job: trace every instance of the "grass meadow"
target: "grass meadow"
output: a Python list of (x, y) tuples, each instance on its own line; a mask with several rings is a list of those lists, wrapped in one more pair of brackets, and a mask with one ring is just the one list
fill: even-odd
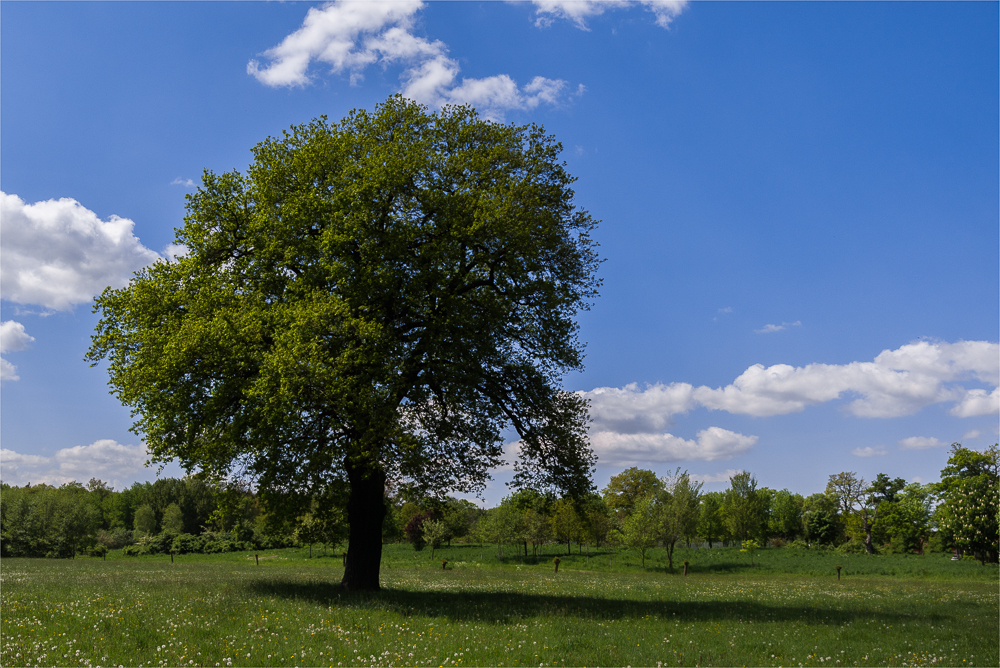
[[(497, 560), (497, 547), (460, 546), (418, 553), (403, 545), (386, 547), (381, 593), (345, 595), (336, 588), (342, 573), (341, 557), (298, 549), (261, 552), (259, 566), (252, 553), (170, 556), (61, 560), (3, 559), (0, 570), (0, 665), (6, 666), (621, 666), (740, 665), (763, 666), (994, 666), (998, 664), (998, 567), (950, 561), (946, 555), (870, 557), (788, 549), (758, 551), (754, 565), (736, 549), (678, 550), (672, 573), (661, 551), (654, 551), (643, 572), (636, 555), (604, 553), (565, 555), (565, 547), (549, 546), (540, 558)], [(684, 558), (691, 562), (688, 577), (679, 572)], [(556, 574), (551, 560), (558, 552), (562, 563)], [(836, 579), (835, 565), (842, 565), (842, 580)]]

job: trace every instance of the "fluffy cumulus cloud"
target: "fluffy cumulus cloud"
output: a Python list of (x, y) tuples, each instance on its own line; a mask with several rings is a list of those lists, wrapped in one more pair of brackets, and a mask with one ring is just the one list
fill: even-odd
[(591, 445), (601, 464), (622, 467), (645, 463), (656, 463), (701, 460), (711, 461), (726, 460), (749, 451), (758, 440), (757, 436), (747, 436), (717, 427), (710, 427), (698, 432), (695, 439), (688, 440), (668, 433), (622, 433), (607, 431), (592, 431), (590, 435)]
[(12, 364), (4, 358), (0, 358), (0, 381), (15, 381), (21, 379), (17, 374), (17, 370), (16, 366)]
[(101, 439), (89, 445), (61, 449), (52, 456), (24, 454), (8, 449), (0, 449), (0, 478), (5, 483), (16, 485), (44, 483), (58, 485), (73, 481), (85, 482), (93, 478), (98, 478), (117, 486), (142, 476), (149, 455), (143, 445), (124, 445), (110, 439)]
[(845, 406), (846, 410), (859, 417), (893, 417), (910, 415), (933, 403), (953, 402), (952, 414), (963, 418), (1000, 413), (1000, 394), (997, 389), (966, 389), (959, 383), (971, 381), (997, 386), (1000, 381), (1000, 345), (984, 341), (962, 341), (955, 343), (920, 341), (880, 353), (872, 362), (852, 362), (844, 365), (812, 364), (801, 367), (779, 364), (768, 367), (758, 364), (748, 368), (730, 384), (723, 387), (694, 386), (681, 382), (651, 385), (641, 390), (635, 383), (619, 388), (598, 388), (581, 394), (591, 401), (591, 415), (595, 422), (612, 430), (630, 433), (651, 431), (668, 425), (673, 416), (699, 407), (761, 417), (801, 412), (807, 407), (846, 397), (856, 397)]
[[(248, 63), (247, 72), (263, 84), (273, 87), (309, 86), (313, 79), (309, 68), (315, 63), (324, 64), (333, 73), (348, 76), (353, 86), (363, 81), (365, 69), (372, 66), (402, 66), (400, 93), (408, 98), (435, 108), (451, 103), (472, 105), (487, 117), (498, 119), (508, 110), (530, 110), (542, 105), (559, 105), (573, 92), (583, 94), (582, 84), (571, 91), (566, 81), (538, 76), (522, 86), (505, 73), (483, 78), (460, 78), (459, 62), (450, 56), (446, 43), (415, 34), (413, 24), (416, 15), (423, 6), (421, 0), (401, 0), (397, 2), (366, 2), (338, 0), (308, 10), (302, 26), (275, 46)], [(601, 13), (609, 6), (625, 6), (636, 3), (550, 2), (536, 3), (540, 22), (563, 17), (584, 28), (583, 18)], [(684, 2), (642, 2), (654, 12), (658, 23), (665, 26), (684, 6)]]
[[(714, 427), (701, 431), (695, 440), (686, 440), (666, 432), (675, 417), (699, 407), (758, 417), (781, 415), (803, 411), (807, 407), (848, 397), (844, 410), (860, 418), (908, 416), (933, 403), (953, 402), (952, 415), (965, 417), (1000, 413), (1000, 393), (996, 390), (966, 389), (959, 383), (978, 382), (996, 386), (1000, 380), (1000, 345), (983, 341), (962, 341), (955, 343), (920, 341), (882, 352), (871, 362), (853, 362), (843, 365), (813, 364), (798, 368), (790, 365), (751, 366), (730, 384), (717, 388), (678, 382), (641, 387), (633, 383), (620, 388), (601, 387), (579, 394), (590, 402), (591, 442), (603, 463), (656, 462), (729, 459), (747, 451), (757, 442), (757, 438)], [(941, 446), (935, 439), (913, 438), (899, 442), (903, 449)], [(884, 446), (857, 448), (852, 453), (860, 458), (886, 454)]]
[[(27, 349), (34, 338), (27, 334), (22, 323), (12, 321), (0, 322), (0, 353), (19, 351)], [(0, 357), (0, 381), (5, 380), (10, 381), (19, 380), (15, 365)]]
[(983, 341), (962, 341), (955, 343), (920, 341), (882, 352), (871, 362), (853, 362), (843, 365), (815, 364), (799, 367), (781, 364), (767, 367), (758, 364), (749, 368), (729, 385), (722, 388), (697, 387), (692, 393), (697, 404), (711, 409), (758, 416), (766, 416), (791, 413), (845, 396), (857, 396), (845, 408), (858, 417), (894, 417), (912, 414), (931, 404), (943, 402), (958, 402), (951, 412), (964, 417), (991, 414), (1000, 412), (1000, 401), (995, 390), (990, 394), (980, 389), (967, 390), (957, 383), (972, 380), (997, 386), (1000, 374), (1000, 345)]
[(1000, 391), (996, 388), (991, 392), (981, 389), (973, 389), (966, 391), (959, 401), (949, 412), (953, 415), (959, 417), (971, 417), (994, 414), (1000, 412)]
[(114, 215), (104, 221), (74, 199), (65, 198), (28, 204), (15, 195), (0, 193), (0, 225), (3, 241), (0, 251), (0, 281), (2, 285), (2, 298), (20, 304), (33, 304), (56, 310), (67, 310), (78, 304), (88, 302), (108, 286), (119, 287), (125, 285), (135, 271), (159, 259), (160, 255), (144, 246), (133, 233), (134, 222)]
[(676, 16), (680, 14), (687, 5), (687, 0), (531, 0), (536, 8), (536, 26), (543, 27), (550, 25), (554, 19), (564, 19), (573, 22), (578, 28), (586, 30), (586, 19), (602, 14), (607, 10), (639, 5), (644, 7), (653, 13), (657, 25), (666, 29)]
[(602, 387), (580, 394), (590, 402), (590, 415), (596, 431), (617, 432), (627, 434), (661, 432), (669, 426), (674, 415), (685, 413), (696, 406), (693, 396), (693, 387), (687, 383), (657, 384), (641, 389), (633, 383), (621, 388)]

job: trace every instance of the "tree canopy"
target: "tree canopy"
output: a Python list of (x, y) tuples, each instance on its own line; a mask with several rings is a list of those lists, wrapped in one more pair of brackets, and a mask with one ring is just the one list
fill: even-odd
[(583, 351), (574, 317), (596, 296), (598, 256), (590, 233), (596, 221), (573, 204), (572, 178), (559, 160), (561, 145), (539, 127), (507, 125), (481, 120), (470, 107), (449, 107), (436, 114), (397, 95), (371, 111), (356, 110), (334, 125), (322, 117), (257, 144), (247, 174), (205, 172), (199, 190), (187, 199), (187, 217), (175, 237), (187, 253), (141, 270), (124, 289), (104, 291), (94, 306), (101, 317), (87, 358), (94, 363), (107, 358), (112, 391), (131, 408), (154, 461), (178, 460), (188, 470), (251, 478), (266, 500), (268, 491), (305, 494), (336, 482), (349, 484), (350, 545), (343, 586), (358, 589), (377, 589), (385, 480), (407, 480), (425, 489), (475, 491), (503, 459), (503, 430), (512, 427), (520, 437), (514, 484), (581, 494), (590, 490), (594, 456), (586, 440), (587, 406), (581, 396), (559, 389), (563, 373), (582, 368)]

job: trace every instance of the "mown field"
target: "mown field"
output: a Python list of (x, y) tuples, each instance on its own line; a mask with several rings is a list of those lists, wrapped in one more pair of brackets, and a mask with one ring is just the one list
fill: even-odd
[[(754, 566), (736, 550), (680, 550), (675, 557), (676, 572), (667, 571), (663, 553), (655, 552), (643, 572), (634, 554), (617, 554), (613, 570), (609, 552), (567, 556), (563, 547), (558, 575), (550, 561), (560, 546), (551, 546), (537, 559), (496, 559), (496, 547), (461, 546), (417, 553), (408, 546), (386, 546), (381, 593), (345, 595), (336, 588), (342, 572), (340, 557), (298, 549), (261, 552), (259, 566), (252, 553), (168, 557), (49, 560), (3, 559), (0, 570), (0, 665), (149, 666), (312, 666), (389, 665), (436, 666), (621, 666), (728, 665), (795, 666), (911, 665), (994, 666), (1000, 664), (997, 567), (948, 560), (947, 555), (866, 557), (784, 549), (758, 551)], [(679, 573), (684, 558), (692, 562), (687, 578)], [(843, 566), (839, 582), (833, 566)]]

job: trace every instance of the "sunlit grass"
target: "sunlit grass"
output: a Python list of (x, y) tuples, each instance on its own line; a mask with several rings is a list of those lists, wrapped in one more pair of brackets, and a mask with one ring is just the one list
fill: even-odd
[(339, 556), (306, 560), (301, 550), (262, 553), (259, 567), (251, 554), (197, 557), (91, 560), (4, 560), (0, 572), (0, 665), (148, 666), (387, 665), (439, 666), (614, 665), (997, 665), (998, 594), (996, 581), (946, 581), (875, 577), (810, 577), (742, 571), (731, 573), (693, 572), (689, 577), (661, 572), (602, 572), (565, 569), (553, 574), (550, 562), (499, 567), (452, 558), (446, 571), (429, 554), (390, 550), (379, 594), (345, 595), (336, 588), (342, 573)]

